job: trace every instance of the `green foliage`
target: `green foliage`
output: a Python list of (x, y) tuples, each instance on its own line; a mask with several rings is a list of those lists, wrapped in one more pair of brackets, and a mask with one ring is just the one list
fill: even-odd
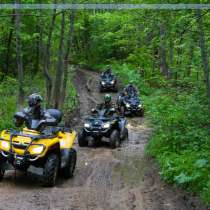
[(155, 91), (149, 99), (148, 97), (146, 101), (148, 113), (153, 123), (155, 130), (147, 148), (148, 153), (156, 158), (160, 164), (162, 177), (167, 181), (171, 183), (176, 183), (191, 191), (200, 193), (203, 198), (209, 203), (210, 201), (208, 196), (210, 193), (210, 189), (208, 184), (210, 180), (210, 149), (209, 151), (210, 139), (209, 127), (210, 122), (209, 111), (205, 96), (197, 92), (191, 93), (187, 92), (177, 93), (177, 89), (169, 89), (171, 90)]
[(71, 71), (71, 75), (70, 73), (69, 78), (70, 78), (67, 83), (67, 87), (66, 96), (63, 108), (64, 110), (64, 112), (70, 112), (74, 110), (78, 105), (78, 101), (76, 88), (75, 87), (72, 81), (73, 81), (73, 76), (74, 78), (75, 72), (73, 71)]
[(13, 114), (15, 113), (16, 107), (17, 95), (18, 85), (16, 80), (10, 77), (6, 77), (2, 83), (0, 83), (0, 98), (1, 96), (0, 105), (1, 108), (0, 113), (1, 116), (0, 121), (0, 130), (2, 130), (6, 128), (12, 128), (14, 127), (13, 120)]

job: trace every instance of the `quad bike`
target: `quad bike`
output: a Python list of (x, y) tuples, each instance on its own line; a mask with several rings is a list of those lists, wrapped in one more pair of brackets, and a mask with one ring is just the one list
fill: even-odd
[(121, 116), (130, 115), (136, 115), (140, 117), (143, 117), (144, 115), (144, 110), (143, 105), (139, 98), (136, 94), (132, 94), (128, 96), (125, 96), (119, 95), (117, 99), (117, 105), (119, 112), (123, 115)]
[(120, 146), (121, 141), (124, 140), (128, 139), (128, 130), (126, 127), (126, 119), (122, 117), (120, 117), (114, 114), (115, 113), (115, 109), (111, 109), (108, 111), (110, 115), (110, 116), (107, 115), (107, 111), (106, 109), (98, 110), (93, 109), (92, 111), (93, 115), (86, 118), (84, 125), (84, 127), (78, 136), (78, 142), (80, 147), (89, 146), (91, 147), (101, 142), (102, 140), (105, 141), (104, 136), (112, 149)]
[(117, 92), (118, 90), (117, 84), (117, 80), (115, 76), (113, 75), (104, 75), (100, 77), (100, 92), (108, 91), (112, 91)]
[[(23, 171), (27, 171), (31, 165), (38, 168), (42, 168), (42, 178), (44, 186), (50, 187), (55, 185), (58, 174), (59, 172), (64, 178), (69, 178), (73, 176), (74, 170), (76, 165), (76, 161), (77, 155), (76, 150), (72, 148), (76, 138), (76, 132), (63, 127), (55, 126), (49, 126), (45, 121), (41, 120), (32, 120), (30, 129), (25, 128), (21, 131), (9, 130), (5, 130), (1, 132), (0, 139), (0, 180), (2, 180), (4, 176), (5, 171), (11, 168)], [(46, 110), (57, 119), (57, 125), (61, 119), (61, 112), (54, 109)], [(43, 127), (45, 128), (41, 130), (37, 128)]]

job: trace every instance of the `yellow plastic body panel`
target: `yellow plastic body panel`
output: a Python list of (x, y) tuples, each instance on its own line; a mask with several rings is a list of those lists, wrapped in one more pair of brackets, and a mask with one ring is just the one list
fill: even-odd
[[(71, 149), (76, 139), (76, 133), (75, 131), (69, 132), (62, 132), (60, 131), (54, 138), (44, 139), (39, 139), (35, 141), (34, 140), (31, 146), (30, 146), (28, 150), (31, 155), (36, 155), (40, 157), (44, 157), (48, 151), (52, 149), (55, 145), (59, 143), (60, 146), (60, 150), (65, 149)], [(10, 133), (4, 130), (1, 134), (0, 137), (1, 138), (0, 143), (0, 150), (6, 151), (6, 152), (10, 151), (10, 144), (9, 147), (5, 147), (5, 145), (9, 144), (10, 138)], [(21, 145), (26, 145), (30, 143), (31, 141), (31, 137), (17, 136), (12, 138), (12, 142)], [(29, 130), (25, 128), (22, 133), (25, 134), (29, 134), (35, 136), (41, 135), (40, 134), (40, 133), (36, 131), (32, 130)], [(12, 149), (15, 154), (19, 155), (23, 155), (25, 150), (26, 149), (21, 149), (15, 148), (14, 145)], [(43, 151), (40, 153), (34, 152), (34, 148), (41, 148), (39, 147), (43, 147)], [(3, 145), (2, 141), (4, 141)]]

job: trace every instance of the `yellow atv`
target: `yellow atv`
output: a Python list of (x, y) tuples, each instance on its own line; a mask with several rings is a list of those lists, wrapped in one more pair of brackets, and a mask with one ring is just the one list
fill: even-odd
[[(24, 128), (22, 131), (6, 130), (2, 131), (0, 138), (0, 180), (2, 180), (4, 176), (5, 171), (11, 166), (18, 170), (27, 171), (30, 166), (32, 166), (43, 169), (42, 178), (44, 186), (50, 187), (55, 185), (57, 176), (59, 172), (63, 177), (68, 178), (72, 177), (75, 169), (77, 155), (76, 150), (72, 148), (76, 138), (76, 132), (62, 127), (50, 126), (47, 127), (41, 131), (40, 130)], [(44, 123), (42, 122), (32, 122), (39, 126)]]

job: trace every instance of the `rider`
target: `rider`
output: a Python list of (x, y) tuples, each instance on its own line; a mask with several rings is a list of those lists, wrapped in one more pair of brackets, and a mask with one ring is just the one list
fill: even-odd
[(115, 109), (112, 103), (112, 98), (110, 94), (105, 94), (104, 98), (104, 102), (98, 105), (96, 109), (100, 110), (105, 109), (107, 114), (108, 115), (109, 115), (111, 110), (113, 110), (115, 113)]
[(35, 119), (39, 120), (43, 118), (44, 116), (44, 111), (41, 105), (41, 104), (43, 100), (43, 99), (39, 94), (33, 93), (35, 94), (31, 94), (28, 98), (28, 107), (24, 109), (24, 111), (31, 119)]
[(101, 74), (102, 77), (107, 76), (113, 76), (112, 71), (112, 70), (111, 66), (107, 66), (107, 67), (106, 71)]
[(57, 120), (46, 111), (42, 108), (41, 104), (43, 100), (42, 97), (38, 94), (36, 93), (32, 93), (28, 98), (28, 107), (23, 109), (23, 111), (19, 112), (18, 112), (14, 115), (15, 119), (15, 125), (18, 127), (22, 126), (25, 123), (28, 128), (30, 128), (31, 127), (30, 122), (33, 120), (43, 120), (51, 125), (56, 124)]
[(107, 109), (107, 110), (112, 108), (113, 107), (112, 103), (112, 99), (110, 94), (105, 94), (104, 98), (104, 102), (99, 105), (98, 109)]
[(124, 89), (123, 93), (125, 94), (123, 95), (127, 95), (130, 96), (132, 94), (137, 95), (138, 92), (136, 88), (133, 84), (133, 81), (131, 81)]

